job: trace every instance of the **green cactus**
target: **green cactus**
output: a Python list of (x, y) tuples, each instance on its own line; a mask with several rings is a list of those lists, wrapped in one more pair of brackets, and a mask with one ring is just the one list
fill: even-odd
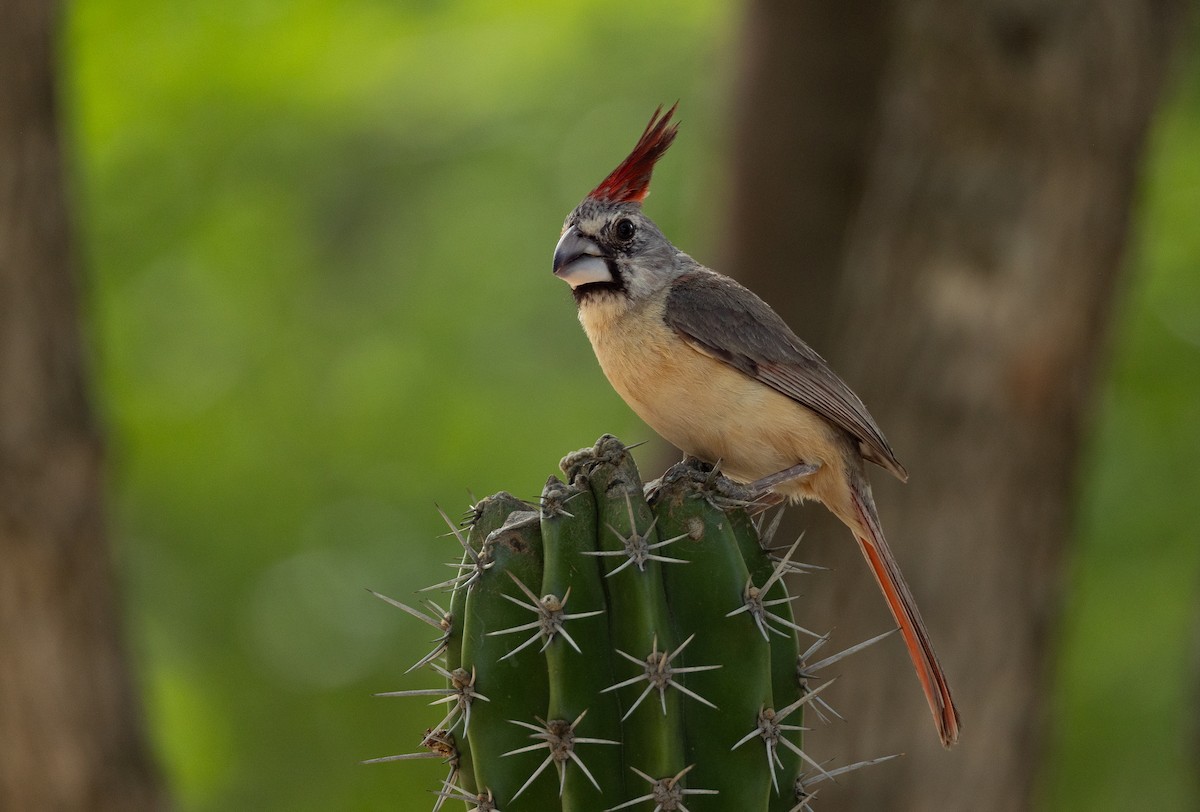
[[(825, 640), (794, 622), (783, 574), (800, 568), (790, 560), (796, 544), (782, 558), (767, 553), (744, 506), (721, 494), (714, 473), (682, 462), (645, 490), (626, 446), (610, 435), (561, 461), (567, 483), (549, 478), (538, 509), (503, 492), (475, 504), (467, 535), (451, 525), (464, 550), (459, 576), (437, 586), (452, 591), (448, 611), (428, 601), (428, 613), (385, 599), (443, 632), (436, 647), (413, 666), (434, 669), (448, 687), (383, 694), (432, 697), (448, 709), (421, 741), (427, 752), (376, 759), (441, 758), (451, 766), (433, 809), (454, 798), (474, 810), (592, 812), (602, 810), (756, 810), (809, 810), (811, 784), (882, 759), (826, 770), (801, 750), (801, 715), (806, 705), (832, 713), (811, 683), (818, 669), (872, 643), (873, 639), (817, 663), (807, 662)], [(801, 647), (797, 634), (817, 641)]]

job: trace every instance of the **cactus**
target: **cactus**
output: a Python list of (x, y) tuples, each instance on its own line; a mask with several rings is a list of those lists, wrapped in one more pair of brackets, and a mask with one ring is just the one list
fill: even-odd
[(434, 587), (451, 590), (448, 610), (429, 600), (426, 612), (383, 598), (442, 632), (435, 647), (412, 667), (434, 669), (447, 687), (390, 692), (386, 696), (433, 696), (446, 715), (421, 739), (425, 752), (370, 760), (439, 758), (451, 768), (433, 804), (436, 811), (452, 798), (482, 812), (630, 810), (767, 810), (785, 812), (810, 809), (812, 784), (883, 759), (826, 770), (802, 750), (801, 719), (806, 705), (822, 720), (833, 711), (814, 684), (818, 671), (886, 634), (816, 663), (808, 662), (827, 639), (795, 623), (783, 575), (803, 567), (791, 561), (799, 541), (780, 557), (766, 550), (744, 504), (724, 495), (714, 471), (682, 462), (645, 489), (626, 446), (610, 435), (561, 461), (566, 482), (550, 477), (537, 508), (503, 492), (473, 505), (467, 534), (450, 524), (464, 551), (458, 576)]

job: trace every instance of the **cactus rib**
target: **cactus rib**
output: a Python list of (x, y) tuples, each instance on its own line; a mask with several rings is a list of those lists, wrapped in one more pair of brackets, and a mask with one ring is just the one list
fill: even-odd
[[(562, 595), (564, 605), (569, 595), (582, 610), (570, 623), (581, 644), (567, 636), (549, 641), (545, 654), (550, 679), (547, 719), (574, 719), (587, 712), (589, 730), (597, 739), (621, 740), (620, 708), (615, 696), (603, 694), (601, 689), (612, 680), (611, 644), (608, 613), (603, 609), (608, 605), (600, 562), (582, 555), (595, 550), (598, 522), (595, 498), (587, 484), (569, 486), (550, 476), (542, 493), (541, 528), (544, 552), (542, 592), (547, 597)], [(597, 783), (607, 797), (624, 795), (624, 747), (592, 748), (587, 763)], [(572, 812), (597, 808), (597, 787), (584, 779), (581, 771), (566, 772), (561, 794), (562, 809)]]
[(674, 552), (689, 563), (664, 568), (664, 584), (676, 627), (697, 635), (683, 654), (684, 665), (725, 663), (725, 667), (687, 675), (690, 689), (714, 702), (718, 710), (693, 702), (683, 707), (687, 763), (697, 765), (685, 781), (718, 791), (718, 796), (698, 796), (687, 806), (694, 811), (765, 808), (770, 790), (769, 772), (757, 757), (745, 752), (731, 752), (731, 746), (771, 699), (770, 641), (760, 636), (749, 614), (730, 611), (742, 605), (744, 587), (749, 575), (727, 515), (712, 506), (711, 478), (688, 464), (679, 464), (666, 471), (656, 491), (654, 506), (663, 535), (687, 537)]

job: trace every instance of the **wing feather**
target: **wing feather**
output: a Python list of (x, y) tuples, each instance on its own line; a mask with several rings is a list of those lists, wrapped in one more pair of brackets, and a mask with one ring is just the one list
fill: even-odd
[(771, 387), (838, 426), (857, 440), (864, 458), (877, 463), (905, 482), (908, 475), (863, 403), (832, 370), (826, 361), (794, 334), (786, 324), (761, 298), (729, 278), (704, 269), (683, 275), (673, 283), (664, 309), (664, 321), (694, 348), (728, 364)]

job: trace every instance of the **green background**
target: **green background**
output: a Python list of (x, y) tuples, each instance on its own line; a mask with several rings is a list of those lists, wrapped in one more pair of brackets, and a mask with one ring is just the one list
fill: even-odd
[[(434, 716), (416, 700), (372, 699), (372, 692), (423, 686), (428, 679), (402, 673), (433, 633), (369, 596), (367, 586), (407, 601), (454, 555), (433, 504), (458, 515), (470, 498), (505, 488), (533, 498), (561, 455), (609, 430), (630, 441), (652, 438), (605, 383), (575, 319), (568, 288), (550, 275), (550, 257), (564, 215), (623, 156), (653, 107), (681, 99), (682, 137), (659, 171), (649, 209), (670, 236), (703, 261), (719, 242), (728, 102), (736, 57), (738, 5), (714, 0), (658, 2), (344, 2), (79, 0), (68, 7), (63, 40), (65, 96), (94, 378), (111, 464), (112, 526), (152, 737), (183, 810), (424, 809), (444, 768), (437, 764), (360, 766), (359, 759), (410, 751)], [(1045, 809), (1195, 809), (1196, 660), (1200, 657), (1200, 553), (1193, 515), (1200, 496), (1195, 460), (1200, 447), (1200, 88), (1193, 65), (1173, 92), (1154, 134), (1128, 296), (1119, 311), (1112, 379), (1102, 390), (1086, 470), (1056, 699), (1058, 727), (1044, 785)]]

